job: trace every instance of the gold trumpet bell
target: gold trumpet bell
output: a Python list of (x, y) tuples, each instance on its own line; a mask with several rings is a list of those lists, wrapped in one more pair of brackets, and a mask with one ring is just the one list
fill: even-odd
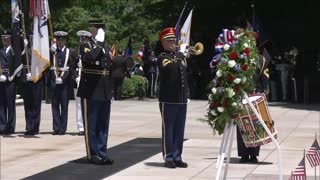
[(189, 50), (189, 54), (195, 55), (199, 55), (203, 53), (204, 47), (202, 43), (200, 42), (198, 42), (194, 45), (196, 46), (190, 46), (188, 50)]

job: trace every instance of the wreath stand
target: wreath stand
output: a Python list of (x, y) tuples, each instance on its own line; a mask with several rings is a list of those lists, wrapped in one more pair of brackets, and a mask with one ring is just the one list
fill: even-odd
[[(234, 122), (232, 118), (231, 122), (227, 123), (224, 129), (223, 135), (216, 164), (216, 167), (218, 170), (216, 174), (216, 180), (219, 180), (225, 156), (227, 157), (226, 164), (224, 170), (223, 180), (226, 180), (230, 158), (231, 153), (234, 134), (235, 127)], [(281, 163), (282, 165), (281, 158), (281, 151), (279, 143), (275, 139), (263, 120), (261, 116), (256, 109), (249, 99), (247, 94), (248, 93), (244, 92), (244, 97), (262, 125), (265, 130), (276, 146), (278, 150), (278, 160), (279, 176), (279, 180), (283, 180), (282, 173), (282, 168)]]

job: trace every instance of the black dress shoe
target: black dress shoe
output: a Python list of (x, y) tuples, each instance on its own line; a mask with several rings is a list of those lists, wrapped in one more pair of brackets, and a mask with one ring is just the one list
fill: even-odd
[(32, 131), (27, 131), (23, 134), (26, 135), (34, 135), (36, 134)]
[(259, 162), (256, 156), (251, 156), (250, 161), (251, 163), (255, 163), (255, 164)]
[(179, 161), (175, 161), (175, 163), (176, 167), (185, 168), (189, 167), (187, 166), (189, 165), (181, 160)]
[(242, 156), (239, 162), (242, 163), (250, 162), (249, 161), (249, 156)]
[(14, 134), (14, 131), (8, 130), (5, 131), (1, 134), (8, 135)]
[(106, 158), (102, 158), (98, 156), (92, 156), (90, 160), (91, 163), (98, 165), (111, 165), (115, 162), (113, 160)]
[(165, 164), (166, 167), (169, 168), (176, 168), (176, 165), (174, 161), (166, 161)]
[(67, 133), (65, 131), (61, 130), (59, 131), (59, 135), (65, 135)]
[(52, 133), (52, 135), (59, 135), (59, 130), (54, 130)]
[(78, 135), (81, 136), (85, 135), (84, 134), (84, 131), (79, 131)]
[(112, 159), (107, 158), (103, 159), (103, 163), (102, 161), (103, 165), (112, 165), (114, 162)]

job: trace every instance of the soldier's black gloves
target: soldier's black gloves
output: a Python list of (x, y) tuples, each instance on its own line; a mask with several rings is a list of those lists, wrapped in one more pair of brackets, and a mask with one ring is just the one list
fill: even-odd
[(179, 61), (183, 61), (185, 58), (184, 54), (180, 52), (179, 52), (174, 56), (176, 56), (176, 60)]

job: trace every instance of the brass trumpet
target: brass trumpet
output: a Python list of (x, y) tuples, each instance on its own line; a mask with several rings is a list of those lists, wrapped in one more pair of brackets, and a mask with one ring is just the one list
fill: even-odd
[(196, 46), (189, 46), (188, 51), (188, 53), (194, 55), (198, 55), (202, 54), (202, 53), (204, 49), (204, 47), (202, 43), (200, 42), (198, 42), (194, 45)]
[(183, 43), (181, 40), (179, 40), (178, 45), (174, 46), (177, 48), (181, 48), (181, 46), (184, 46), (183, 50), (185, 48), (188, 54), (191, 55), (198, 55), (202, 54), (202, 53), (204, 49), (204, 47), (202, 43), (200, 42), (198, 42), (194, 45), (196, 46), (191, 46), (184, 44)]

